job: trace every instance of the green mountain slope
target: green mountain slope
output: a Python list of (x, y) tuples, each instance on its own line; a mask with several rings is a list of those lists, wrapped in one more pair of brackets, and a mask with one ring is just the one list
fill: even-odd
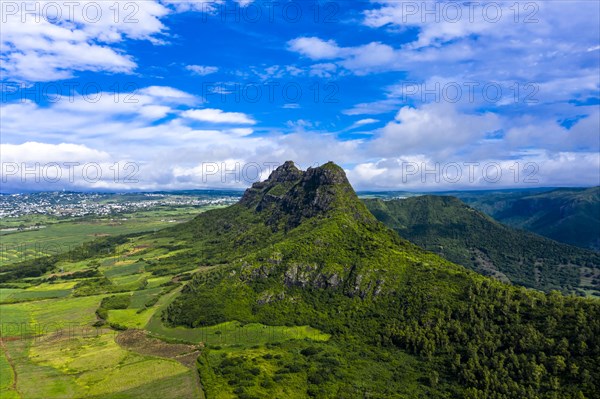
[(584, 296), (587, 291), (600, 295), (600, 254), (556, 242), (534, 234), (504, 226), (486, 215), (468, 206), (456, 198), (448, 196), (427, 196), (416, 197), (386, 201), (378, 199), (364, 201), (367, 207), (377, 219), (396, 231), (403, 237), (424, 248), (439, 254), (449, 260), (485, 275), (489, 275), (505, 281), (546, 291), (557, 289), (567, 293), (576, 291)]
[(451, 193), (475, 208), (487, 213), (495, 219), (503, 223), (530, 231), (558, 241), (581, 247), (600, 251), (600, 186), (586, 189), (576, 188), (566, 188), (548, 191), (542, 193), (523, 191), (516, 192), (460, 193)]
[(174, 326), (206, 326), (229, 320), (277, 325), (311, 325), (331, 335), (329, 342), (286, 341), (246, 350), (207, 349), (198, 360), (201, 377), (208, 397), (268, 398), (273, 397), (365, 398), (591, 398), (600, 395), (600, 305), (598, 301), (530, 291), (486, 278), (425, 251), (403, 239), (374, 218), (356, 196), (342, 169), (331, 163), (302, 173), (289, 162), (273, 173), (267, 181), (253, 185), (236, 206), (208, 212), (191, 221), (160, 233), (161, 237), (170, 237), (180, 252), (156, 267), (177, 267), (186, 262), (221, 264), (210, 271), (196, 274), (162, 316), (165, 322)]

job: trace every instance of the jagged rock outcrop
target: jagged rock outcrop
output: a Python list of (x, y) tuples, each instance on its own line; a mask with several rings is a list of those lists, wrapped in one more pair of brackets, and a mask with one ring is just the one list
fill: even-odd
[(248, 189), (247, 189), (239, 203), (248, 207), (255, 207), (259, 210), (266, 208), (269, 202), (275, 202), (278, 197), (275, 187), (280, 187), (286, 190), (302, 178), (303, 172), (296, 167), (292, 161), (287, 161), (272, 172), (268, 179), (264, 181), (255, 183)]
[(310, 168), (304, 172), (298, 169), (290, 160), (279, 167), (263, 182), (254, 183), (245, 193), (240, 202), (241, 205), (254, 209), (258, 212), (265, 212), (270, 214), (266, 222), (275, 229), (281, 228), (290, 229), (299, 225), (302, 220), (325, 214), (334, 209), (340, 210), (349, 207), (353, 209), (344, 209), (353, 213), (357, 218), (365, 211), (356, 207), (358, 199), (342, 168), (331, 162), (315, 168)]

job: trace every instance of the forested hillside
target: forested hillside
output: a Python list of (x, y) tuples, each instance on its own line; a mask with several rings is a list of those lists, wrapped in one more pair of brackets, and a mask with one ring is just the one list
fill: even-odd
[(399, 235), (424, 248), (475, 271), (508, 282), (546, 291), (557, 289), (566, 293), (589, 294), (600, 294), (600, 254), (554, 241), (531, 233), (506, 226), (479, 211), (472, 208), (454, 197), (426, 195), (415, 197), (385, 201), (378, 199), (368, 199), (363, 202), (377, 219), (396, 231)]
[(600, 252), (600, 186), (587, 189), (577, 188), (568, 188), (549, 190), (543, 192), (533, 191), (483, 192), (477, 193), (461, 192), (451, 193), (473, 207), (486, 213), (501, 222), (511, 226), (527, 230), (558, 241)]

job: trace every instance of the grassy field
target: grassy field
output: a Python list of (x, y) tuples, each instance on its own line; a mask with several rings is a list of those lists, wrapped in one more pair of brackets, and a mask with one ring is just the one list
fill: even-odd
[(1, 304), (2, 337), (26, 337), (39, 334), (50, 334), (59, 331), (66, 331), (92, 325), (96, 320), (95, 312), (103, 296), (75, 297), (30, 301), (12, 304)]
[(211, 346), (233, 346), (241, 348), (247, 348), (258, 345), (295, 339), (302, 340), (325, 341), (329, 339), (329, 335), (323, 333), (309, 326), (269, 326), (257, 323), (242, 324), (236, 321), (227, 322), (212, 326), (191, 329), (182, 327), (170, 328), (163, 325), (157, 316), (151, 320), (146, 329), (155, 336), (191, 343), (204, 343)]
[[(95, 218), (88, 217), (76, 219), (59, 220), (50, 218), (44, 215), (29, 215), (19, 219), (2, 222), (3, 227), (11, 231), (0, 231), (2, 242), (0, 249), (0, 266), (41, 256), (62, 253), (72, 249), (85, 242), (91, 241), (100, 236), (126, 234), (147, 231), (155, 231), (189, 219), (198, 214), (212, 208), (208, 207), (201, 209), (189, 207), (179, 207), (171, 209), (146, 211), (133, 214), (124, 214), (111, 217)], [(12, 230), (19, 225), (34, 226), (37, 222), (41, 225), (40, 229)]]
[[(68, 376), (69, 384), (74, 388), (74, 397), (110, 397), (122, 392), (135, 389), (139, 389), (147, 395), (152, 395), (151, 390), (142, 390), (143, 386), (158, 380), (182, 381), (187, 380), (187, 389), (182, 391), (181, 387), (175, 390), (188, 396), (194, 393), (193, 377), (190, 370), (175, 360), (150, 357), (141, 355), (124, 349), (115, 342), (115, 332), (109, 332), (98, 335), (68, 337), (56, 340), (37, 340), (30, 350), (29, 357), (35, 360), (38, 365), (50, 367)], [(176, 398), (177, 394), (171, 393), (165, 397)], [(24, 391), (34, 387), (23, 387)]]
[(4, 350), (0, 354), (0, 398), (7, 398), (11, 399), (20, 397), (15, 388), (15, 375), (11, 365), (8, 360), (8, 359)]

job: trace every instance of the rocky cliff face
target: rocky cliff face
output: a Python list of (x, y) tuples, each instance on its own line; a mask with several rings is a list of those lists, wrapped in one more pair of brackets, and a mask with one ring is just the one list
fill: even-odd
[(266, 223), (276, 228), (281, 227), (288, 229), (296, 227), (305, 219), (325, 215), (330, 211), (344, 209), (350, 206), (355, 214), (359, 215), (364, 211), (342, 168), (331, 162), (316, 168), (310, 168), (304, 172), (298, 169), (292, 161), (287, 161), (273, 172), (266, 181), (255, 183), (245, 193), (241, 200), (240, 204), (259, 212), (269, 213)]
[[(264, 202), (269, 202), (270, 199), (276, 198), (288, 189), (302, 178), (303, 172), (296, 167), (292, 161), (287, 161), (272, 172), (268, 179), (264, 181), (254, 183), (250, 188), (246, 190), (239, 204), (249, 207), (264, 208)], [(283, 192), (278, 191), (283, 190)]]

